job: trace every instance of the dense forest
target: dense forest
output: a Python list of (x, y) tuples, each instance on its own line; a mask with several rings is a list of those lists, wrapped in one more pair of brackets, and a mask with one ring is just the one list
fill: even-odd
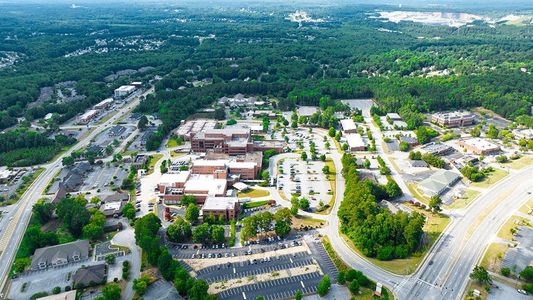
[(417, 251), (422, 240), (423, 228), (425, 220), (424, 216), (415, 212), (411, 214), (400, 212), (393, 214), (389, 210), (378, 205), (379, 200), (395, 194), (394, 190), (400, 190), (395, 183), (382, 186), (367, 179), (360, 181), (354, 156), (344, 154), (342, 161), (346, 190), (338, 214), (341, 221), (341, 231), (348, 236), (365, 255), (383, 260), (388, 260), (396, 258), (405, 258)]
[[(277, 97), (279, 109), (291, 109), (300, 104), (318, 105), (321, 98), (375, 98), (385, 110), (406, 113), (483, 106), (511, 119), (532, 126), (533, 82), (531, 73), (533, 52), (531, 25), (517, 26), (500, 23), (495, 25), (480, 21), (461, 27), (436, 26), (410, 22), (385, 22), (376, 16), (376, 10), (393, 10), (397, 8), (375, 5), (309, 6), (304, 9), (314, 18), (321, 18), (324, 22), (290, 22), (286, 17), (296, 9), (291, 5), (250, 5), (245, 9), (238, 5), (223, 7), (170, 7), (163, 4), (147, 6), (110, 3), (78, 8), (59, 3), (39, 6), (8, 4), (0, 14), (2, 22), (0, 53), (1, 60), (8, 53), (15, 53), (13, 64), (0, 65), (0, 130), (14, 126), (22, 118), (31, 122), (53, 112), (55, 122), (62, 123), (110, 95), (115, 87), (133, 80), (147, 81), (161, 75), (154, 95), (148, 97), (137, 110), (146, 113), (159, 113), (164, 123), (147, 144), (148, 149), (157, 149), (162, 138), (183, 119), (221, 96), (239, 93)], [(74, 105), (55, 96), (49, 97), (42, 91), (64, 82), (73, 82), (76, 93), (81, 96)], [(475, 13), (493, 16), (494, 11), (479, 9)], [(50, 15), (62, 22), (49, 22)], [(497, 11), (499, 15), (513, 12)]]

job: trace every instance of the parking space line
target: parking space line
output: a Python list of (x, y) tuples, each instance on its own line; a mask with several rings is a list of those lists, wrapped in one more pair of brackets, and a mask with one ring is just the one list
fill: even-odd
[(301, 283), (302, 288), (305, 288), (305, 286), (303, 282), (303, 281), (300, 280), (300, 285)]
[(246, 297), (246, 296), (245, 292), (242, 292), (242, 293), (244, 300), (248, 299)]

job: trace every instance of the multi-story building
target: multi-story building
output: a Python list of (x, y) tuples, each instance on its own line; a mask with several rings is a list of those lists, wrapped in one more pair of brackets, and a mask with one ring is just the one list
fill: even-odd
[(230, 220), (238, 218), (240, 207), (239, 201), (237, 197), (214, 197), (210, 196), (206, 198), (206, 199), (201, 209), (201, 214), (204, 218), (208, 215), (214, 215), (217, 219), (221, 216), (226, 220)]
[(474, 124), (475, 120), (475, 115), (469, 112), (465, 111), (455, 111), (457, 112), (437, 113), (432, 115), (431, 121), (441, 126), (444, 126), (449, 128), (466, 126)]
[(136, 87), (132, 85), (123, 85), (125, 86), (120, 86), (120, 87), (114, 90), (114, 96), (117, 100), (118, 99), (122, 98), (130, 94), (137, 89), (136, 88)]
[(209, 150), (216, 152), (226, 153), (232, 155), (238, 155), (253, 151), (253, 143), (251, 139), (250, 128), (227, 128), (225, 129), (213, 129), (199, 132), (191, 138), (191, 149), (196, 152), (206, 152)]

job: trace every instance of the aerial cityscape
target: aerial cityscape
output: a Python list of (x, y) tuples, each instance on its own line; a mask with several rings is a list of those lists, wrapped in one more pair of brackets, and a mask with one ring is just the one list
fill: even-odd
[(252, 1), (88, 0), (84, 1), (0, 0), (0, 226), (0, 299), (26, 300), (215, 299), (225, 300), (328, 299), (446, 299), (533, 300), (533, 3), (526, 1), (374, 1)]

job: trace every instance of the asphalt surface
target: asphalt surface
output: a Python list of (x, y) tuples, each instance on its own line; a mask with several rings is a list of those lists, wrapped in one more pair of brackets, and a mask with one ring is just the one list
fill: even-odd
[(217, 294), (219, 300), (232, 299), (238, 299), (251, 300), (255, 299), (259, 296), (262, 296), (265, 300), (282, 299), (291, 298), (299, 290), (301, 290), (303, 294), (308, 294), (315, 293), (317, 285), (323, 276), (319, 272), (310, 273), (263, 282), (247, 285), (230, 289)]
[[(74, 151), (87, 146), (93, 138), (109, 127), (117, 120), (127, 113), (131, 111), (137, 106), (140, 101), (140, 95), (117, 111), (115, 115), (96, 127), (93, 131), (80, 140), (66, 152), (59, 156), (52, 162), (42, 166), (46, 169), (33, 183), (23, 195), (14, 208), (13, 218), (2, 232), (0, 240), (0, 282), (1, 292), (5, 287), (10, 269), (30, 218), (33, 204), (40, 198), (49, 182), (62, 165), (62, 158), (69, 155)], [(152, 88), (143, 93), (143, 95), (153, 92)], [(2, 292), (0, 297), (4, 297)]]

